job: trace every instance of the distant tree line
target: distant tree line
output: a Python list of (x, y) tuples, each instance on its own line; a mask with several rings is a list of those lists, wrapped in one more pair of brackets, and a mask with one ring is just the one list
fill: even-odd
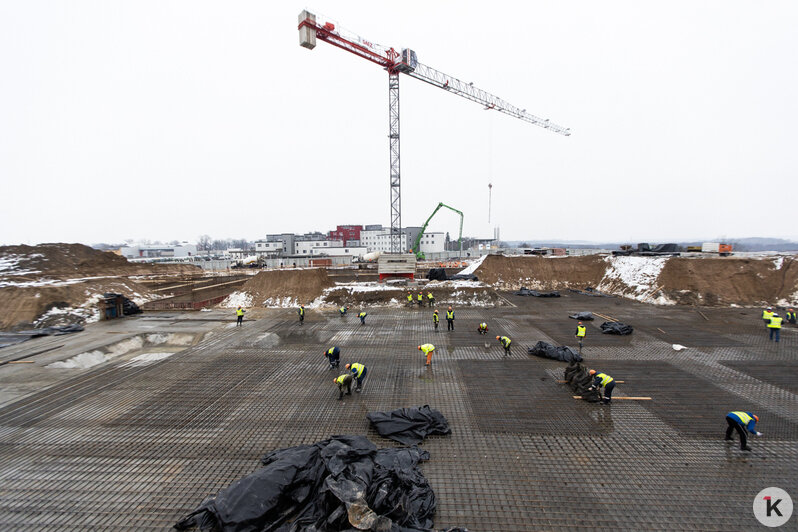
[(214, 239), (209, 235), (205, 234), (198, 237), (197, 242), (198, 251), (223, 251), (232, 248), (238, 248), (244, 250), (253, 249), (255, 244), (245, 239), (234, 239), (230, 238), (224, 239)]

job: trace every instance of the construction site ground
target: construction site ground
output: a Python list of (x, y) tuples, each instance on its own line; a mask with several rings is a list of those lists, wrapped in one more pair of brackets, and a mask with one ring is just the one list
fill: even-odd
[[(633, 530), (750, 530), (758, 526), (752, 511), (754, 496), (772, 485), (794, 494), (798, 479), (798, 328), (784, 328), (780, 345), (769, 341), (758, 309), (661, 307), (618, 298), (590, 297), (567, 292), (560, 298), (523, 297), (501, 292), (509, 304), (492, 308), (456, 307), (456, 330), (434, 332), (429, 308), (372, 307), (364, 327), (354, 315), (341, 318), (335, 310), (309, 310), (302, 326), (294, 309), (257, 309), (236, 329), (231, 309), (206, 312), (149, 312), (133, 318), (90, 324), (83, 333), (35, 339), (0, 351), (0, 527), (5, 530), (167, 529), (205, 499), (258, 468), (261, 456), (274, 449), (315, 442), (336, 434), (364, 434), (380, 447), (396, 445), (370, 429), (365, 413), (428, 404), (448, 417), (453, 434), (428, 438), (422, 445), (432, 456), (421, 466), (437, 496), (436, 528), (461, 526), (473, 531), (574, 529)], [(584, 355), (586, 364), (625, 382), (616, 386), (615, 397), (650, 396), (652, 401), (616, 401), (608, 407), (573, 399), (571, 390), (560, 383), (565, 363), (528, 356), (526, 348), (539, 341), (573, 346), (575, 323), (568, 314), (589, 310), (634, 326), (633, 336), (600, 335), (601, 316), (589, 323)], [(342, 363), (360, 361), (369, 368), (363, 392), (340, 400), (321, 351), (335, 344), (342, 349)], [(751, 453), (723, 441), (726, 413), (734, 409), (758, 413), (763, 437), (751, 439)], [(108, 361), (85, 369), (58, 369), (46, 366), (90, 351), (113, 354)], [(428, 341), (438, 346), (429, 369), (416, 346)], [(511, 355), (506, 358), (494, 335), (506, 334), (513, 339)], [(475, 326), (484, 319), (489, 325), (489, 336), (478, 336)], [(147, 362), (135, 357), (155, 351), (167, 357)]]

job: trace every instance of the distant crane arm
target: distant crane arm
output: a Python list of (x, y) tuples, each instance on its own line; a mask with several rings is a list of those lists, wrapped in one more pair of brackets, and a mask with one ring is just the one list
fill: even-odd
[(494, 95), (473, 86), (473, 83), (467, 83), (448, 75), (433, 68), (416, 62), (413, 69), (403, 71), (406, 75), (443, 89), (467, 99), (484, 105), (486, 110), (495, 110), (535, 125), (548, 129), (553, 132), (566, 136), (570, 136), (570, 129), (554, 124), (548, 119), (543, 119), (529, 113), (513, 105)]

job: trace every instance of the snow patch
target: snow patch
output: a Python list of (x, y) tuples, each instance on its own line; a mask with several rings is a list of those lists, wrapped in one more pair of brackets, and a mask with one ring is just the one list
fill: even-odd
[(163, 352), (161, 353), (144, 353), (133, 358), (129, 361), (120, 365), (120, 367), (137, 367), (150, 365), (172, 356), (175, 353), (169, 352)]
[(236, 291), (228, 296), (220, 305), (221, 307), (226, 308), (249, 307), (253, 306), (252, 305), (253, 296), (246, 292)]
[(773, 260), (774, 265), (776, 270), (780, 270), (782, 267), (784, 261), (784, 257), (780, 256)]
[(60, 369), (87, 369), (108, 361), (112, 358), (100, 351), (92, 351), (90, 352), (82, 353), (66, 360), (52, 363), (46, 366), (47, 368)]
[[(655, 291), (659, 289), (657, 285), (657, 280), (668, 259), (667, 257), (614, 257), (605, 257), (608, 266), (604, 276), (596, 289), (613, 293), (622, 293), (626, 296), (641, 301), (648, 300)], [(655, 301), (670, 301), (661, 294)]]
[(473, 274), (479, 267), (488, 255), (487, 254), (482, 256), (467, 267), (458, 273), (459, 274), (466, 275)]

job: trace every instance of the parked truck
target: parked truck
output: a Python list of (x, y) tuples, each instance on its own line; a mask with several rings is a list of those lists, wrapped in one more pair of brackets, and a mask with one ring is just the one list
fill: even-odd
[(701, 252), (706, 253), (716, 253), (722, 256), (727, 256), (731, 255), (733, 247), (731, 244), (727, 244), (711, 242), (703, 242), (701, 248)]

